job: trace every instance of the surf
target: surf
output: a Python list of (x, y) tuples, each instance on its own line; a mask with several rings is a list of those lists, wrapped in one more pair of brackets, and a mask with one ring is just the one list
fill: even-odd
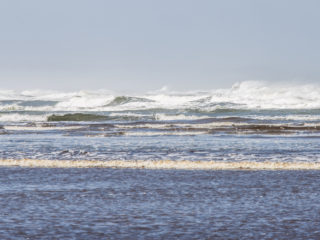
[(18, 160), (2, 159), (0, 162), (0, 166), (5, 167), (15, 167), (38, 168), (117, 168), (163, 170), (320, 170), (320, 163), (316, 162), (263, 162), (250, 162), (246, 161), (240, 162), (198, 161), (194, 161), (182, 160), (178, 161), (170, 160), (139, 160), (135, 161), (125, 160), (110, 160), (106, 161), (90, 160), (47, 160), (25, 159)]
[(144, 94), (122, 94), (104, 90), (92, 91), (68, 92), (42, 91), (28, 91), (20, 92), (8, 90), (4, 90), (0, 91), (0, 110), (39, 111), (127, 111), (153, 109), (159, 109), (192, 110), (202, 112), (212, 112), (221, 110), (280, 109), (320, 109), (320, 86), (316, 84), (302, 85), (286, 84), (269, 84), (265, 82), (249, 81), (234, 84), (230, 89), (215, 89), (203, 91), (180, 92), (174, 91), (148, 92)]

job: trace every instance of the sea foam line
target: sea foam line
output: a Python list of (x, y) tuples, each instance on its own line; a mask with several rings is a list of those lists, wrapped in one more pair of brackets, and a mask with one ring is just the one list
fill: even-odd
[(320, 163), (318, 162), (309, 163), (305, 162), (250, 162), (246, 161), (240, 162), (230, 162), (208, 161), (192, 161), (184, 160), (180, 161), (166, 160), (140, 160), (136, 161), (130, 160), (112, 160), (108, 161), (86, 160), (46, 160), (24, 159), (18, 160), (4, 159), (0, 161), (0, 166), (5, 167), (16, 167), (39, 168), (118, 168), (141, 169), (169, 169), (192, 170), (320, 170)]

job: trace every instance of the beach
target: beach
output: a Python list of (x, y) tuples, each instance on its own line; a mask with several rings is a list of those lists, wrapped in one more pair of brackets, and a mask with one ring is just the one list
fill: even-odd
[(69, 240), (137, 240), (162, 239), (169, 240), (236, 239), (245, 240), (320, 239), (320, 92), (319, 43), (320, 1), (276, 0), (233, 0), (229, 1), (207, 0), (118, 1), (90, 0), (30, 1), (0, 1), (0, 240), (54, 239)]
[[(135, 95), (119, 95), (102, 91), (60, 92), (0, 92), (0, 192), (1, 198), (0, 239), (33, 239), (291, 239), (316, 239), (320, 237), (320, 208), (318, 184), (320, 176), (320, 107), (319, 103), (320, 89), (316, 86), (300, 88), (294, 87), (278, 88), (245, 81), (231, 88), (197, 92), (158, 92)], [(287, 96), (281, 97), (285, 90)]]

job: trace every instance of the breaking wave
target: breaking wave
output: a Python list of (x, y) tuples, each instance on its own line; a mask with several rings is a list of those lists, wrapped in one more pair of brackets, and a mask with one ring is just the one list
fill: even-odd
[(22, 92), (6, 91), (0, 91), (0, 111), (104, 111), (126, 111), (152, 109), (179, 109), (209, 112), (222, 110), (253, 109), (320, 109), (320, 85), (309, 85), (283, 86), (259, 82), (247, 81), (235, 84), (229, 89), (218, 89), (209, 91), (179, 92), (173, 92), (165, 91), (150, 93), (139, 95), (121, 95), (113, 93), (109, 91), (85, 91), (64, 93), (62, 92), (38, 91), (26, 91)]
[(1, 113), (0, 111), (0, 122), (42, 122), (47, 121), (47, 119), (48, 115), (46, 114), (37, 115), (25, 113)]

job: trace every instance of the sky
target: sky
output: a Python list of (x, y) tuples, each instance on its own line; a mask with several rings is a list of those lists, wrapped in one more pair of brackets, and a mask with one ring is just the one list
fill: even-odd
[(159, 89), (165, 86), (174, 90), (191, 90), (223, 88), (230, 87), (233, 83), (249, 80), (261, 80), (269, 82), (320, 82), (320, 69), (319, 65), (320, 49), (320, 32), (319, 28), (320, 18), (320, 1), (314, 0), (133, 0), (0, 0), (0, 89), (22, 90), (27, 89), (50, 89), (57, 90), (104, 89), (140, 92)]

